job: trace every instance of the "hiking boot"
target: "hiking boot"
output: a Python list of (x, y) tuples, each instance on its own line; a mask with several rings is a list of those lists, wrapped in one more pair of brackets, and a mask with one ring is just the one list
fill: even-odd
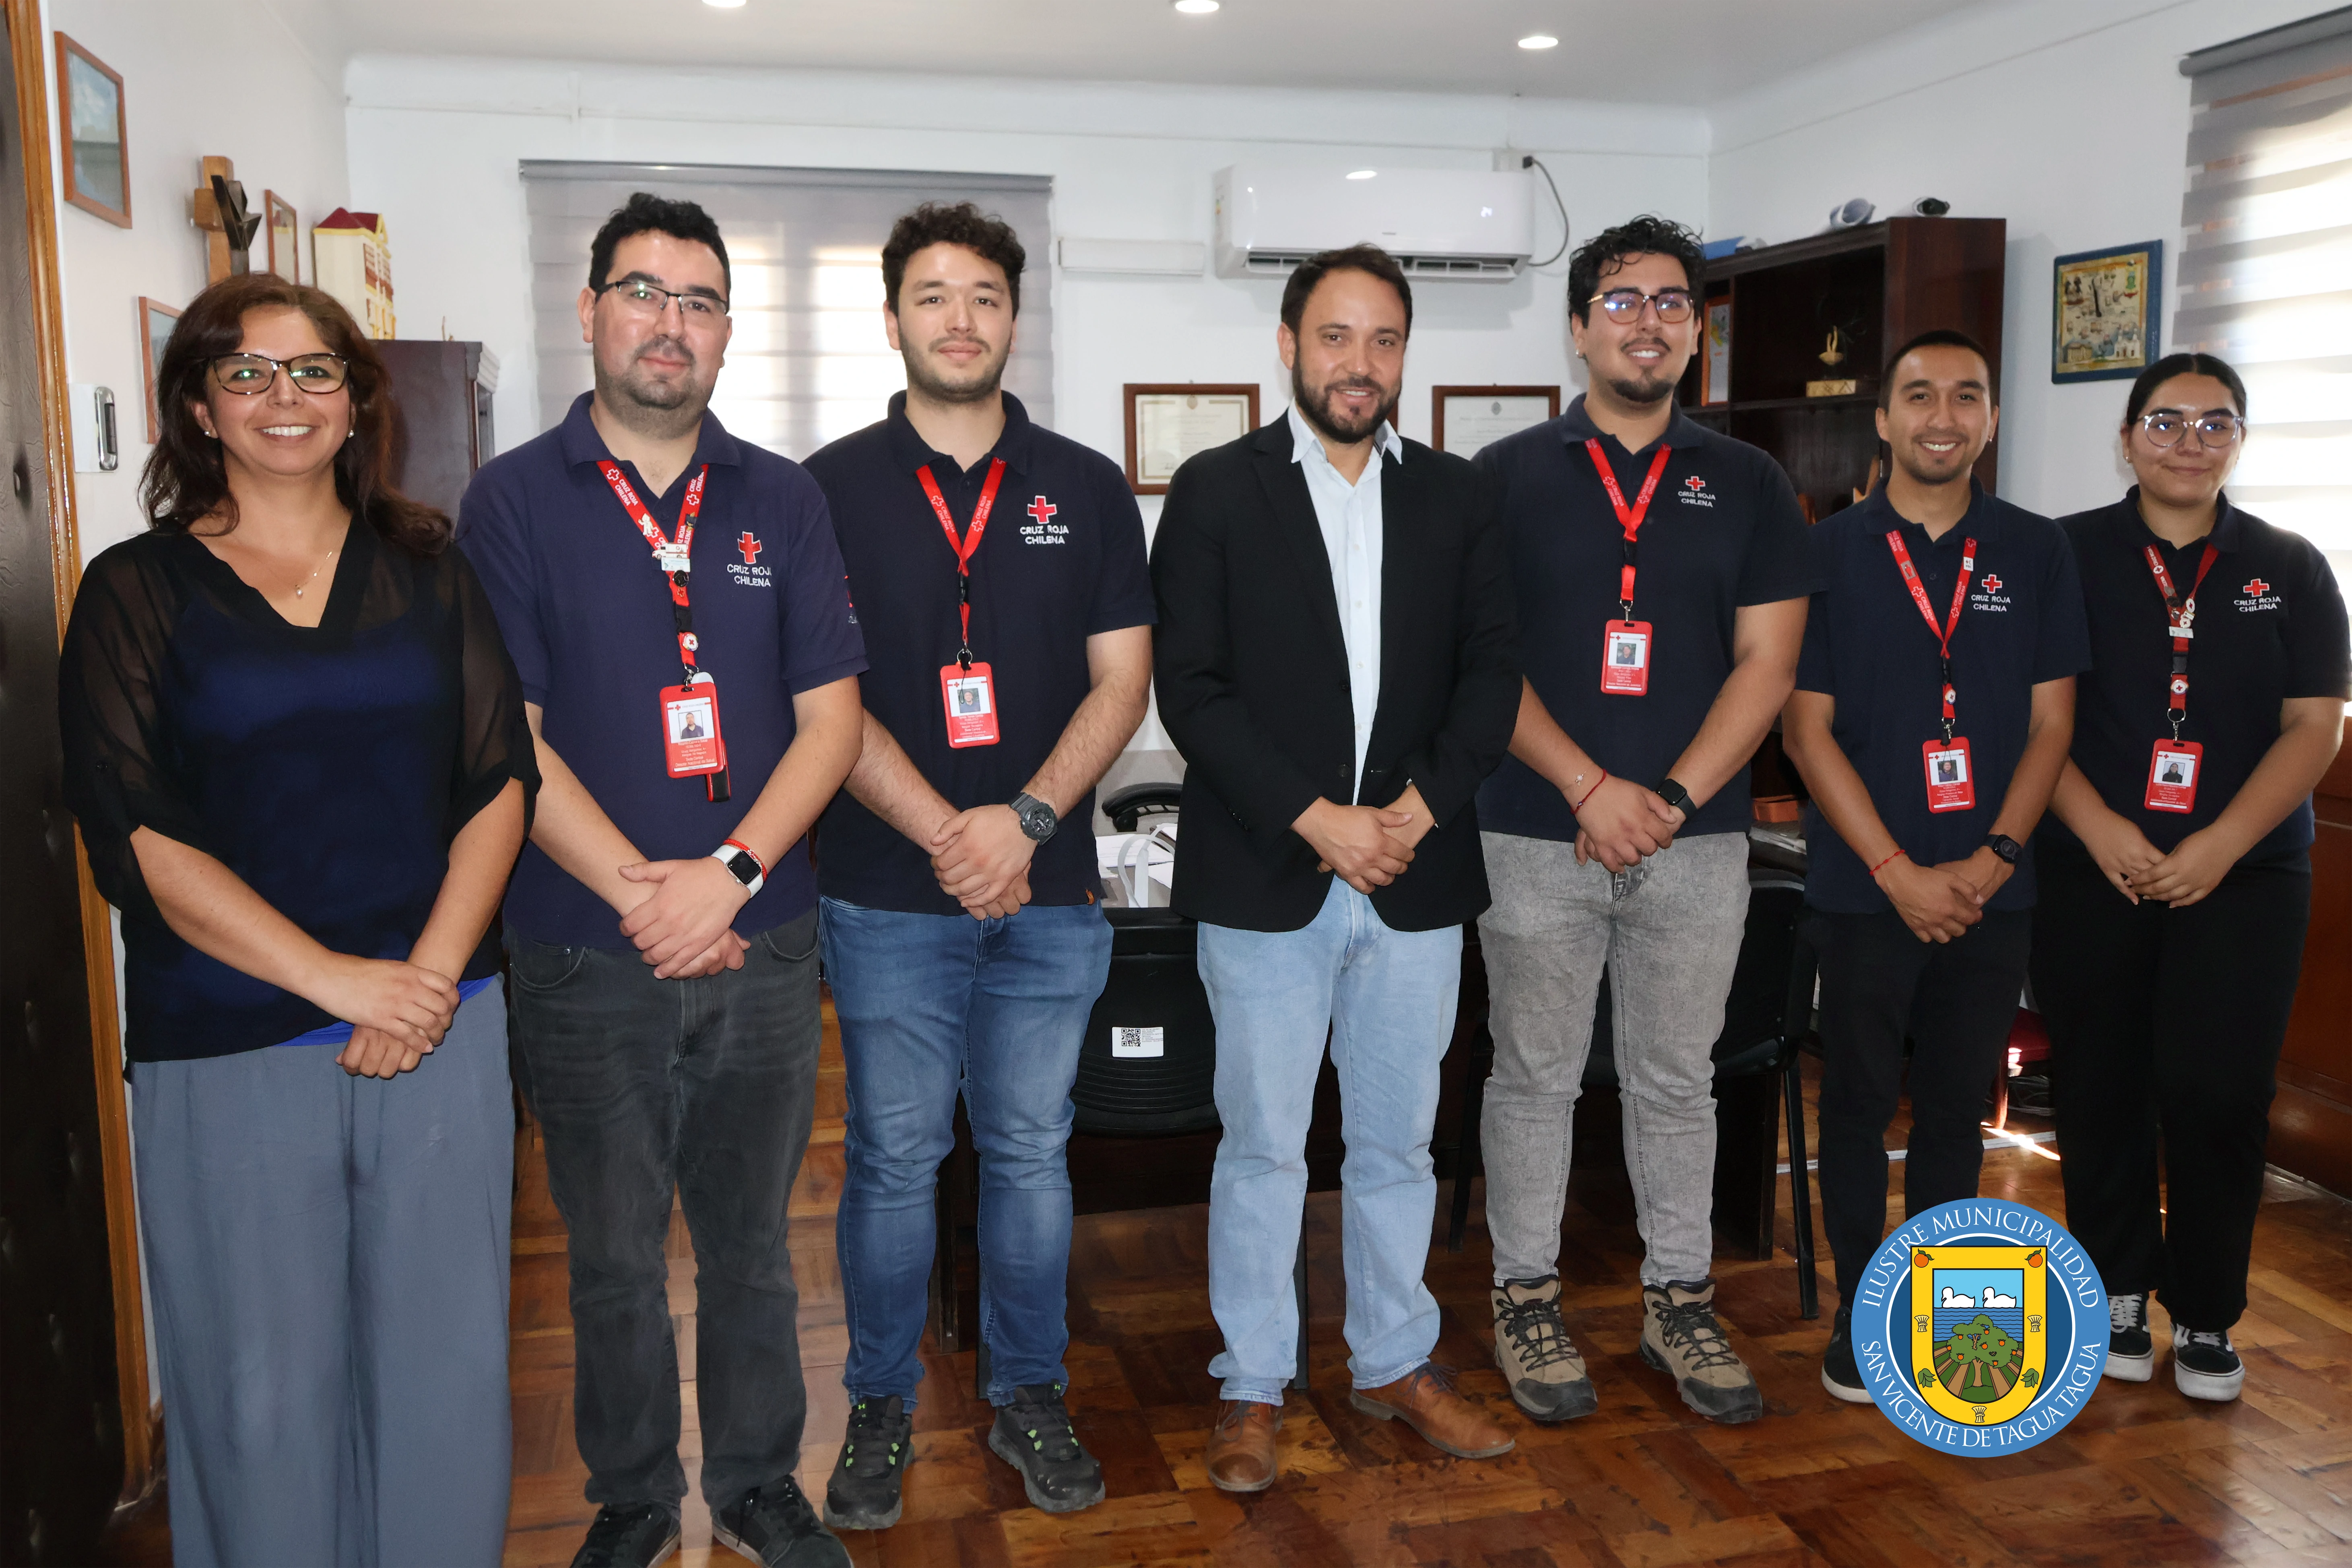
[(1821, 1376), (1822, 1385), (1834, 1398), (1849, 1403), (1869, 1405), (1874, 1402), (1859, 1373), (1852, 1345), (1850, 1307), (1841, 1306), (1835, 1316), (1832, 1333), (1824, 1356)]
[(2147, 1298), (2145, 1292), (2112, 1294), (2109, 1298), (2111, 1326), (2110, 1347), (2103, 1375), (2137, 1384), (2150, 1381), (2153, 1374), (2154, 1349), (2147, 1317)]
[(1505, 1376), (1516, 1405), (1538, 1422), (1556, 1423), (1588, 1415), (1597, 1408), (1597, 1395), (1581, 1357), (1565, 1330), (1559, 1309), (1560, 1284), (1556, 1274), (1535, 1279), (1512, 1279), (1494, 1288), (1492, 1294), (1495, 1326), (1495, 1357)]
[(1070, 1513), (1099, 1503), (1106, 1494), (1101, 1468), (1077, 1440), (1064, 1398), (1066, 1384), (1026, 1384), (1015, 1389), (1013, 1403), (999, 1409), (989, 1436), (990, 1450), (1022, 1472), (1027, 1499), (1034, 1507), (1050, 1513)]
[(1424, 1439), (1445, 1453), (1466, 1458), (1491, 1458), (1512, 1449), (1516, 1440), (1510, 1434), (1452, 1388), (1448, 1373), (1433, 1363), (1425, 1362), (1402, 1378), (1373, 1388), (1350, 1391), (1349, 1399), (1353, 1408), (1381, 1420), (1402, 1418)]
[(630, 1505), (606, 1505), (600, 1508), (583, 1543), (572, 1562), (572, 1568), (654, 1568), (669, 1558), (680, 1542), (679, 1514), (658, 1502)]
[(2224, 1402), (2239, 1399), (2245, 1371), (2226, 1331), (2194, 1331), (2177, 1321), (2174, 1326), (2174, 1359), (2176, 1384), (2182, 1394), (2202, 1400)]
[(1211, 1482), (1221, 1490), (1244, 1493), (1263, 1491), (1272, 1485), (1277, 1475), (1276, 1437), (1283, 1414), (1281, 1405), (1246, 1400), (1225, 1401), (1206, 1446), (1205, 1463)]
[(852, 1404), (845, 1441), (824, 1494), (824, 1522), (834, 1531), (887, 1529), (899, 1521), (903, 1508), (901, 1487), (906, 1467), (912, 1462), (911, 1414), (906, 1411), (902, 1395), (882, 1399), (864, 1398)]
[(713, 1511), (712, 1524), (714, 1540), (763, 1568), (852, 1568), (847, 1549), (825, 1529), (793, 1478), (789, 1475), (746, 1494), (731, 1506)]
[(1644, 1320), (1641, 1342), (1642, 1358), (1651, 1366), (1672, 1373), (1685, 1405), (1709, 1419), (1725, 1425), (1753, 1421), (1762, 1414), (1761, 1395), (1753, 1375), (1729, 1346), (1714, 1310), (1715, 1283), (1709, 1279), (1643, 1286)]

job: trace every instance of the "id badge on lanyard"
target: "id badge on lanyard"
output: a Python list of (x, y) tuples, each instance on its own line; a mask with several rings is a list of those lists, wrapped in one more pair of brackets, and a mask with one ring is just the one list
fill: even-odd
[(1964, 538), (1961, 563), (1948, 618), (1939, 625), (1899, 530), (1890, 530), (1885, 536), (1909, 595), (1939, 644), (1942, 739), (1923, 742), (1923, 771), (1928, 809), (1932, 814), (1973, 809), (1975, 803), (1972, 761), (1967, 738), (1954, 734), (1957, 692), (1952, 680), (1949, 644), (1960, 620), (1973, 568), (1977, 541)]
[(996, 744), (1001, 737), (991, 665), (974, 660), (970, 644), (971, 614), (970, 562), (980, 546), (1007, 466), (1003, 458), (994, 458), (984, 481), (970, 529), (961, 540), (945, 499), (928, 464), (918, 470), (918, 478), (957, 558), (960, 623), (960, 647), (957, 661), (941, 667), (940, 674), (948, 743), (954, 749)]
[(719, 729), (715, 679), (707, 673), (697, 671), (690, 683), (663, 688), (659, 693), (665, 751), (668, 777), (680, 778), (716, 773), (725, 767), (725, 752)]
[(1636, 500), (1629, 507), (1616, 479), (1601, 441), (1590, 437), (1585, 444), (1622, 530), (1623, 550), (1621, 569), (1621, 616), (1605, 622), (1601, 688), (1604, 694), (1646, 696), (1654, 644), (1652, 623), (1633, 618), (1639, 532), (1669, 459), (1671, 447), (1659, 447)]
[(692, 626), (689, 586), (691, 544), (709, 468), (706, 464), (689, 482), (684, 495), (675, 540), (664, 534), (617, 464), (606, 459), (598, 465), (610, 489), (650, 547), (669, 591), (682, 677), (681, 683), (658, 689), (657, 701), (667, 773), (670, 778), (704, 777), (709, 800), (724, 803), (730, 795), (715, 678), (698, 668), (698, 641)]
[(2143, 546), (2144, 554), (2165, 605), (2171, 637), (2171, 667), (2168, 681), (2168, 715), (2172, 737), (2154, 742), (2144, 802), (2147, 809), (2185, 814), (2194, 810), (2197, 775), (2201, 764), (2201, 744), (2179, 739), (2186, 714), (2189, 658), (2194, 634), (2197, 592), (2218, 558), (2219, 551), (2209, 541), (2186, 601), (2180, 598), (2160, 552), (2152, 544)]

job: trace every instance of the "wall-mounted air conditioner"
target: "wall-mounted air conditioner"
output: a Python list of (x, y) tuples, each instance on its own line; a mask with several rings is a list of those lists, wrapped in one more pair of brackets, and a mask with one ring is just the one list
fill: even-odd
[(1499, 281), (1514, 278), (1532, 255), (1532, 203), (1526, 172), (1390, 167), (1313, 170), (1237, 164), (1216, 174), (1216, 270), (1223, 277), (1285, 277), (1309, 255), (1368, 241), (1395, 255), (1412, 278)]

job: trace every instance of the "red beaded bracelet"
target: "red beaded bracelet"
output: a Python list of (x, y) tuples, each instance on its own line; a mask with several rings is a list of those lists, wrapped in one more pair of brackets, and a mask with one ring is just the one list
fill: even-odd
[(1571, 809), (1580, 813), (1583, 805), (1588, 802), (1598, 789), (1610, 776), (1604, 767), (1601, 772), (1601, 775), (1583, 798), (1574, 803)]

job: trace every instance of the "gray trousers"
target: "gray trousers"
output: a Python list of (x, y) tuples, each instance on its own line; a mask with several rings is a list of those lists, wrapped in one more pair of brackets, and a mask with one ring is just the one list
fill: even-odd
[(1496, 1282), (1556, 1273), (1576, 1101), (1590, 1049), (1600, 978), (1609, 973), (1627, 1165), (1645, 1252), (1641, 1275), (1646, 1284), (1704, 1279), (1711, 1274), (1711, 1205), (1717, 1137), (1711, 1049), (1720, 1032), (1744, 930), (1748, 894), (1745, 835), (1709, 835), (1681, 840), (1620, 875), (1575, 861), (1573, 844), (1491, 833), (1481, 835), (1494, 902), (1480, 921), (1496, 1056), (1481, 1120), (1486, 1206)]
[(414, 1070), (391, 1080), (347, 1076), (332, 1046), (275, 1047), (210, 1059), (133, 1064), (132, 1096), (136, 1171), (165, 1418), (172, 1542), (177, 1568), (465, 1568), (499, 1563), (508, 1514), (511, 1446), (507, 1354), (513, 1120), (502, 994), (496, 983), (461, 1005), (444, 1042)]

